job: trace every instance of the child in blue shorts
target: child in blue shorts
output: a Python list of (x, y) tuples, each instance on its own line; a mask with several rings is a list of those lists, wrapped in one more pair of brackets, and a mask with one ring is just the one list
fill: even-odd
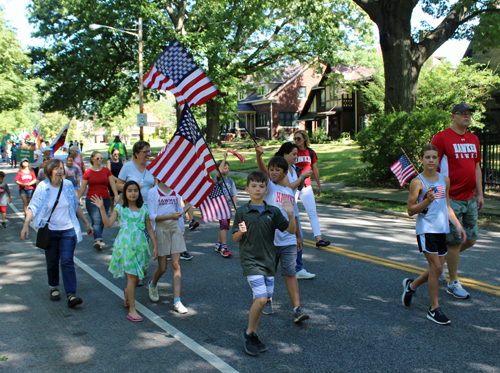
[(450, 179), (437, 172), (439, 153), (437, 148), (433, 145), (427, 145), (422, 148), (420, 160), (424, 167), (424, 171), (411, 181), (410, 188), (410, 193), (408, 201), (408, 212), (410, 216), (417, 214), (416, 232), (419, 249), (425, 256), (430, 267), (415, 280), (407, 278), (403, 280), (402, 304), (406, 307), (410, 306), (412, 297), (419, 286), (428, 281), (431, 304), (427, 314), (428, 319), (440, 325), (446, 325), (451, 323), (450, 319), (446, 317), (439, 306), (438, 293), (439, 277), (443, 270), (443, 266), (447, 252), (446, 235), (449, 231), (449, 220), (457, 229), (464, 243), (466, 239), (466, 234), (450, 205), (449, 198)]
[(244, 350), (249, 355), (256, 356), (267, 350), (266, 346), (262, 343), (257, 335), (257, 330), (262, 312), (267, 302), (268, 297), (272, 297), (274, 289), (275, 259), (274, 237), (277, 230), (294, 234), (296, 229), (293, 207), (289, 200), (283, 201), (282, 207), (288, 218), (286, 219), (278, 208), (268, 205), (264, 200), (267, 190), (267, 175), (258, 171), (248, 174), (246, 191), (250, 196), (250, 201), (236, 210), (232, 231), (234, 241), (239, 243), (239, 255), (244, 277), (246, 276), (253, 293), (253, 304), (250, 310), (248, 326), (243, 332)]

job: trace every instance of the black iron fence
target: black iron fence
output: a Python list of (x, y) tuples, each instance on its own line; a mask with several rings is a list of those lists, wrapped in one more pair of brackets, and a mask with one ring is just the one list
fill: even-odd
[(500, 188), (500, 132), (483, 132), (481, 133), (476, 133), (479, 139), (481, 149), (482, 161), (482, 177), (483, 191), (486, 189), (496, 189)]

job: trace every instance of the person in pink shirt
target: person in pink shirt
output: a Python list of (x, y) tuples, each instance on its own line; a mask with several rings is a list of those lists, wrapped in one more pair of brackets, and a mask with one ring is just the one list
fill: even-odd
[(19, 193), (23, 202), (23, 208), (25, 215), (28, 204), (31, 200), (35, 188), (36, 180), (36, 176), (34, 172), (29, 163), (28, 159), (24, 158), (23, 159), (20, 164), (20, 170), (17, 174), (15, 178), (15, 183), (19, 185)]

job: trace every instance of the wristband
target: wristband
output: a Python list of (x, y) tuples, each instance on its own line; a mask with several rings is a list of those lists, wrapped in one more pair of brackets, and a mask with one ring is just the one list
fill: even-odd
[(302, 179), (302, 181), (305, 181), (304, 177), (302, 176), (304, 175), (300, 175)]

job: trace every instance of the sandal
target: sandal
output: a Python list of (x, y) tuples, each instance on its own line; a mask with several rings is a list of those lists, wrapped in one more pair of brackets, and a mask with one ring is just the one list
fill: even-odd
[(138, 315), (137, 316), (127, 315), (127, 319), (130, 321), (135, 322), (141, 322), (143, 321), (143, 317), (142, 317)]
[(82, 298), (77, 297), (74, 295), (68, 295), (68, 306), (69, 308), (73, 308), (78, 305), (82, 303), (83, 302)]
[(325, 247), (330, 245), (330, 242), (323, 239), (321, 240), (316, 243), (316, 247), (318, 248), (319, 247)]
[(61, 298), (59, 290), (56, 288), (52, 288), (50, 291), (50, 300), (53, 301), (59, 301)]

